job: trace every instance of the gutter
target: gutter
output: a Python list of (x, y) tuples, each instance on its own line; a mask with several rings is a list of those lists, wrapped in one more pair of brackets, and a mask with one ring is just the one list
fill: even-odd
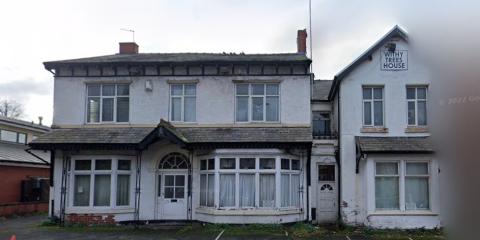
[(32, 152), (30, 151), (33, 149), (29, 148), (24, 150), (26, 151), (24, 152), (26, 152), (38, 159), (45, 163), (46, 165), (50, 165), (50, 163), (39, 156)]

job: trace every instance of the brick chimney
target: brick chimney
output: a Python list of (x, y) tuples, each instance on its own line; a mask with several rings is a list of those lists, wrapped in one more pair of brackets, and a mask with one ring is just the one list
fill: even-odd
[(134, 42), (120, 42), (119, 45), (119, 54), (138, 54), (139, 46)]
[(306, 54), (307, 48), (306, 41), (307, 37), (307, 33), (306, 29), (302, 29), (304, 30), (298, 30), (297, 33), (297, 53)]

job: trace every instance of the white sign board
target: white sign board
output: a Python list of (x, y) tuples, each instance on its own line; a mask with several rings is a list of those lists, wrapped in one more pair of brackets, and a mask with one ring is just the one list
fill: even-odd
[(408, 70), (408, 51), (406, 50), (398, 50), (394, 51), (382, 51), (381, 54), (381, 63), (380, 61), (382, 71), (399, 71)]

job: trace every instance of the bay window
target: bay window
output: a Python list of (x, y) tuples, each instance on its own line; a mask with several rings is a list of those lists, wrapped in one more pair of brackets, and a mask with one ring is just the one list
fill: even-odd
[(403, 211), (416, 210), (429, 210), (429, 184), (430, 178), (429, 163), (425, 161), (399, 161), (391, 162), (377, 161), (375, 164), (375, 208), (378, 210), (399, 210)]
[(103, 207), (130, 206), (131, 184), (131, 159), (101, 157), (103, 158), (81, 158), (73, 160), (73, 168), (72, 172), (73, 178), (73, 206), (78, 207), (84, 206)]
[(129, 84), (87, 84), (87, 123), (112, 122), (129, 122)]
[(182, 122), (196, 122), (196, 84), (170, 84), (170, 117), (171, 121)]
[(200, 177), (200, 206), (211, 207), (215, 206), (214, 205), (214, 194), (215, 180), (214, 171), (213, 171), (215, 168), (214, 163), (214, 159), (210, 159), (206, 160), (201, 160), (201, 164), (200, 168), (201, 172)]
[(280, 107), (279, 96), (279, 84), (259, 84), (236, 84), (236, 102), (235, 106), (236, 110), (236, 122), (279, 122), (279, 111)]
[(407, 88), (407, 106), (408, 110), (407, 114), (408, 124), (410, 126), (427, 126), (427, 87), (423, 86), (421, 87), (419, 86), (415, 87), (411, 86)]
[(384, 100), (383, 93), (383, 87), (363, 87), (362, 91), (363, 99), (363, 125), (368, 127), (369, 126), (379, 127), (384, 125), (384, 111), (383, 98)]
[(281, 207), (298, 207), (300, 202), (299, 200), (300, 198), (300, 167), (299, 160), (291, 159), (281, 159), (281, 188), (282, 192), (281, 197)]

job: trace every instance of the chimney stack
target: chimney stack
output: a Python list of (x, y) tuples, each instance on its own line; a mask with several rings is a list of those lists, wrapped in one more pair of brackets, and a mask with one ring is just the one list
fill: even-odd
[(39, 123), (39, 125), (43, 125), (42, 124), (43, 117), (41, 116), (38, 117)]
[(139, 46), (134, 42), (120, 42), (119, 45), (119, 54), (138, 54)]
[(307, 33), (306, 29), (302, 29), (304, 30), (298, 30), (297, 33), (297, 53), (306, 54), (307, 48), (306, 41), (307, 37)]

